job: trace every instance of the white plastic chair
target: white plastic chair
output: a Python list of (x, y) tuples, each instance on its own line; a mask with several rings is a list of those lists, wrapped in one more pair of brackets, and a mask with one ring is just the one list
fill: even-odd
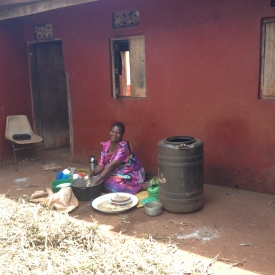
[[(43, 142), (43, 138), (35, 134), (32, 129), (29, 122), (27, 117), (24, 115), (15, 115), (13, 116), (8, 116), (7, 115), (5, 136), (6, 140), (4, 140), (2, 148), (1, 161), (1, 168), (2, 166), (3, 157), (4, 149), (4, 143), (8, 143), (12, 145), (14, 157), (15, 169), (17, 172), (17, 165), (16, 156), (15, 152), (18, 150), (22, 150), (32, 148), (38, 147), (42, 147), (44, 164), (45, 164), (44, 146)], [(16, 140), (12, 137), (16, 134), (27, 134), (31, 136), (31, 139), (25, 140)], [(41, 143), (41, 144), (34, 146), (31, 144), (35, 144), (33, 143)], [(15, 145), (20, 145), (20, 147), (16, 148)], [(21, 146), (23, 145), (31, 145), (29, 146)]]

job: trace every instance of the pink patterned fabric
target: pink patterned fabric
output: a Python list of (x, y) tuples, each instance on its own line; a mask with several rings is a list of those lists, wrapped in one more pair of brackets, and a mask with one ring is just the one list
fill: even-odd
[(105, 192), (123, 192), (127, 193), (136, 194), (139, 190), (144, 180), (144, 170), (140, 161), (132, 149), (127, 141), (122, 140), (118, 145), (116, 150), (108, 155), (108, 151), (110, 147), (111, 141), (103, 142), (101, 143), (102, 147), (101, 156), (98, 164), (104, 167), (104, 168), (108, 166), (110, 162), (114, 160), (118, 160), (122, 161), (122, 164), (115, 168), (115, 169), (109, 177), (104, 180), (103, 184), (103, 188)]

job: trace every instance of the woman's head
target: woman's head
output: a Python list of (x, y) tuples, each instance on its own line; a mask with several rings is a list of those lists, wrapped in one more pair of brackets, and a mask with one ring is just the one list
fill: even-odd
[(110, 129), (110, 135), (111, 141), (117, 142), (115, 141), (121, 141), (123, 137), (125, 131), (125, 127), (121, 122), (117, 122), (113, 124)]

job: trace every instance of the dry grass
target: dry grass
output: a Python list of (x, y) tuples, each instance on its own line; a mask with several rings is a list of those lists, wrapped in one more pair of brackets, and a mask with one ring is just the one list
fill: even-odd
[(115, 238), (102, 230), (96, 221), (90, 222), (79, 221), (69, 216), (50, 209), (45, 208), (38, 204), (32, 204), (22, 199), (15, 201), (0, 195), (0, 266), (1, 274), (80, 274), (92, 274), (96, 275), (105, 274), (123, 274), (127, 275), (134, 274), (153, 274), (160, 275), (165, 274), (174, 275), (211, 275), (213, 260), (206, 263), (199, 261), (188, 263), (188, 267), (184, 265), (185, 259), (181, 259), (175, 256), (176, 245), (162, 245), (153, 240), (150, 236), (146, 239), (130, 238), (123, 235), (121, 231)]

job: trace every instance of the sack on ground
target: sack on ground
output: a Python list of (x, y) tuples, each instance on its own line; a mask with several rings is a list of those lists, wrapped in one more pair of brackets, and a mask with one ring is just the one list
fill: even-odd
[(53, 193), (51, 189), (47, 188), (46, 189), (46, 190), (41, 191), (37, 191), (33, 194), (31, 195), (30, 200), (32, 202), (38, 202), (42, 204), (46, 205), (50, 207), (54, 207), (56, 209), (61, 212), (70, 212), (75, 209), (78, 205), (78, 201), (73, 192), (71, 187), (62, 187), (59, 192), (55, 193)]

